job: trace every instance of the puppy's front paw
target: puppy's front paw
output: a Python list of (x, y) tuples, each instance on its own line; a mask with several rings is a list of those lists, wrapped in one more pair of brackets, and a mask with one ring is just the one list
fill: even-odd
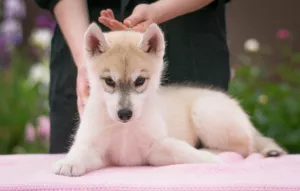
[(54, 173), (58, 175), (69, 176), (79, 176), (83, 175), (86, 171), (85, 165), (77, 161), (64, 158), (54, 163), (53, 168)]
[(199, 153), (198, 158), (199, 162), (204, 163), (202, 162), (207, 163), (222, 163), (222, 161), (219, 155), (212, 153), (208, 151), (203, 150), (199, 150)]
[(219, 156), (214, 154), (212, 154), (212, 156), (206, 158), (206, 162), (209, 163), (220, 163), (218, 164), (222, 163), (223, 163), (223, 162)]

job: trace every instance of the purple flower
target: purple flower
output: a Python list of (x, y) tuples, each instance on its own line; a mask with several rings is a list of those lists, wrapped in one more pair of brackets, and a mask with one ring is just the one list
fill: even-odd
[(5, 39), (5, 45), (10, 47), (21, 43), (22, 41), (22, 27), (19, 21), (18, 21), (14, 19), (6, 19), (1, 23), (0, 28), (0, 33)]
[(281, 29), (277, 31), (276, 36), (277, 38), (283, 40), (289, 37), (289, 31), (286, 29)]
[(5, 19), (1, 24), (1, 33), (4, 33), (5, 35), (9, 35), (13, 33), (20, 33), (22, 29), (21, 28), (21, 23), (14, 19)]
[(27, 124), (25, 128), (25, 139), (27, 142), (32, 143), (34, 142), (36, 138), (35, 129), (33, 125), (31, 124)]
[(49, 118), (48, 118), (45, 116), (40, 116), (38, 119), (38, 126), (37, 130), (39, 137), (44, 138), (42, 139), (48, 140), (50, 136), (50, 123)]
[(48, 26), (49, 22), (49, 21), (48, 17), (44, 15), (41, 15), (37, 17), (36, 20), (36, 24), (41, 27), (43, 27)]
[(56, 24), (54, 21), (50, 26), (50, 28), (53, 32), (54, 31)]
[(41, 15), (37, 17), (36, 22), (37, 26), (40, 27), (44, 27), (52, 29), (54, 29), (55, 24), (54, 20), (50, 17), (46, 15)]
[[(4, 36), (0, 36), (0, 47), (4, 46), (5, 42), (5, 40)], [(0, 50), (1, 50), (1, 49), (0, 48)]]
[(26, 12), (24, 0), (5, 0), (4, 3), (4, 17), (7, 18), (24, 18), (26, 16)]

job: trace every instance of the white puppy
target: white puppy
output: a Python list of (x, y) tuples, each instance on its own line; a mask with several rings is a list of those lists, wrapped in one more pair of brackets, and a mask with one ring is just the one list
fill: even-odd
[[(152, 165), (156, 166), (189, 163), (220, 162), (215, 152), (231, 151), (239, 153), (245, 157), (254, 152), (259, 152), (265, 155), (275, 156), (287, 153), (271, 139), (263, 136), (254, 128), (247, 115), (236, 100), (230, 97), (223, 92), (206, 88), (182, 86), (160, 86), (160, 81), (163, 75), (165, 43), (163, 33), (156, 24), (152, 24), (144, 34), (131, 31), (117, 31), (104, 34), (98, 26), (92, 23), (85, 34), (85, 43), (88, 75), (90, 86), (90, 94), (78, 129), (73, 144), (65, 158), (55, 163), (54, 170), (56, 174), (71, 176), (79, 176), (89, 171), (103, 168), (109, 166), (123, 166)], [(205, 148), (199, 150), (195, 148), (200, 141)]]

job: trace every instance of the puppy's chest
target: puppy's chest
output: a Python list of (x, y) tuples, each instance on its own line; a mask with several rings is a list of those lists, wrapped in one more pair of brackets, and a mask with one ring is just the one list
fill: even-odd
[(143, 165), (147, 164), (146, 157), (148, 151), (155, 139), (147, 133), (139, 128), (132, 127), (124, 127), (126, 128), (121, 128), (115, 131), (110, 135), (109, 139), (110, 139), (107, 150), (107, 157), (109, 161), (115, 165), (127, 166), (138, 165)]

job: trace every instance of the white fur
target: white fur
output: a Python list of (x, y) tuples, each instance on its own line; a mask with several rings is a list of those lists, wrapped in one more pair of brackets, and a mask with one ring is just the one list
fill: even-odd
[(104, 100), (106, 104), (109, 116), (114, 120), (118, 120), (117, 113), (116, 111), (118, 110), (118, 102), (120, 98), (120, 94), (116, 93), (115, 94), (111, 94), (106, 92), (103, 92), (104, 96), (103, 95), (104, 99)]
[[(147, 40), (156, 35), (159, 52), (150, 53), (149, 59), (153, 59), (153, 67), (158, 66), (155, 73), (148, 83), (148, 88), (141, 94), (131, 93), (130, 98), (133, 104), (133, 112), (134, 116), (128, 123), (122, 123), (117, 120), (117, 104), (121, 95), (117, 93), (112, 94), (105, 92), (100, 82), (98, 74), (88, 64), (89, 78), (91, 86), (90, 96), (84, 111), (82, 119), (75, 137), (75, 140), (66, 157), (54, 164), (54, 172), (61, 175), (72, 176), (79, 176), (89, 171), (100, 169), (109, 166), (119, 165), (123, 166), (152, 165), (156, 166), (189, 163), (196, 163), (207, 162), (211, 163), (220, 162), (219, 157), (212, 152), (232, 151), (237, 152), (244, 156), (257, 152), (265, 153), (271, 150), (276, 150), (280, 152), (285, 152), (273, 140), (263, 137), (252, 125), (247, 115), (239, 105), (237, 101), (221, 92), (209, 89), (181, 86), (159, 87), (160, 78), (163, 67), (163, 60), (164, 44), (163, 35), (157, 25), (152, 25), (137, 45), (143, 51), (147, 50)], [(198, 150), (194, 148), (199, 138), (207, 149)], [(93, 23), (87, 31), (88, 36), (91, 32), (95, 33), (97, 27)], [(127, 32), (126, 35), (132, 35), (136, 38), (140, 38), (140, 34), (132, 34)], [(133, 72), (130, 78), (136, 78), (138, 74)], [(96, 34), (102, 42), (106, 40), (100, 35)], [(112, 37), (106, 38), (111, 41), (116, 40)], [(88, 58), (89, 63), (95, 58)], [(120, 31), (114, 34), (123, 35)]]

